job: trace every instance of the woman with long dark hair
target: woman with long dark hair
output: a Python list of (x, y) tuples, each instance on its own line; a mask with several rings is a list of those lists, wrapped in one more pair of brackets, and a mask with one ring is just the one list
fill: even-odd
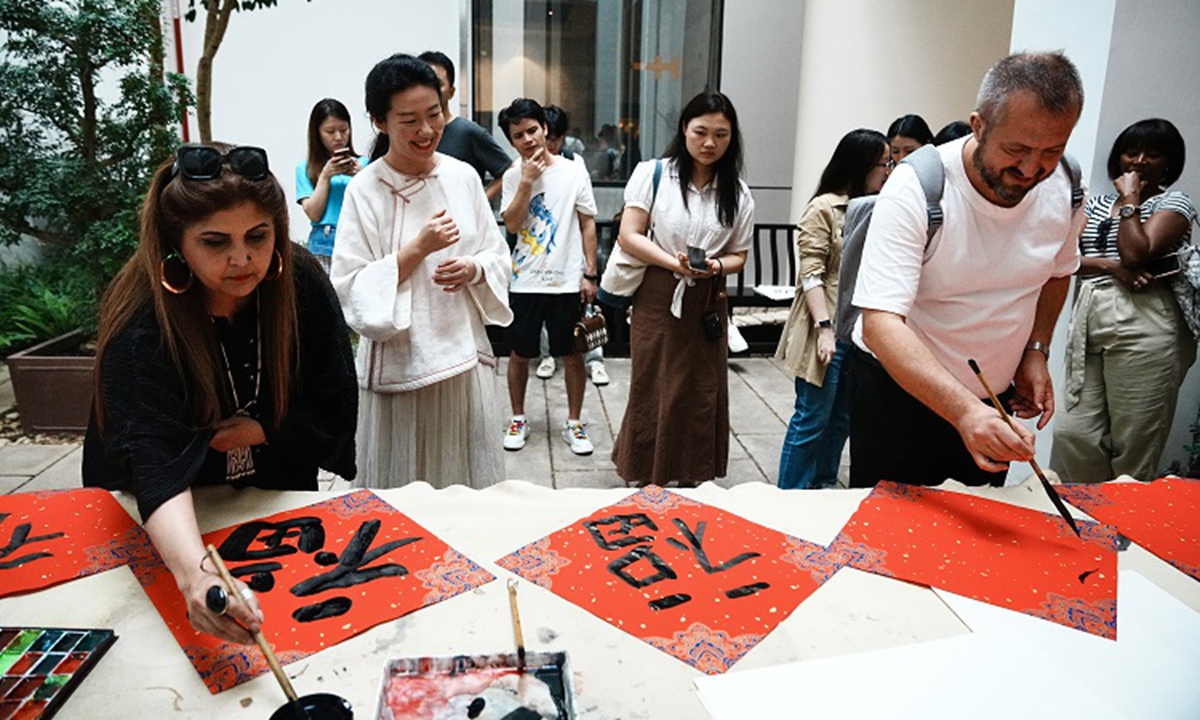
[(742, 179), (742, 147), (737, 115), (731, 100), (719, 92), (704, 92), (691, 99), (682, 111), (676, 133), (661, 160), (644, 161), (636, 167), (628, 183), (618, 241), (622, 251), (648, 266), (632, 301), (631, 340), (632, 375), (628, 405), (612, 455), (619, 475), (628, 482), (663, 484), (673, 481), (688, 485), (726, 475), (729, 444), (725, 276), (739, 272), (745, 262), (753, 230), (753, 198)]
[(914, 114), (906, 114), (896, 119), (889, 127), (886, 135), (892, 161), (898, 163), (921, 146), (934, 142), (934, 135), (926, 122), (921, 116)]
[[(139, 248), (111, 283), (102, 301), (96, 367), (96, 399), (84, 447), (83, 484), (133, 493), (146, 529), (180, 587), (194, 628), (232, 641), (249, 642), (262, 617), (227, 599), (202, 544), (193, 503), (192, 486), (229, 484), (273, 489), (316, 490), (319, 466), (347, 478), (354, 478), (355, 384), (347, 330), (329, 282), (309, 253), (289, 242), (287, 202), (262, 149), (215, 144), (185, 146), (157, 171), (143, 205)], [(257, 608), (249, 589), (241, 592)]]
[(841, 455), (849, 431), (850, 413), (849, 369), (853, 343), (836, 340), (833, 320), (837, 302), (843, 228), (848, 202), (854, 198), (879, 192), (893, 165), (887, 139), (876, 130), (858, 129), (846, 134), (838, 144), (799, 223), (796, 248), (799, 290), (794, 300), (775, 355), (795, 377), (796, 401), (783, 444), (777, 484), (782, 488), (826, 488), (835, 486)]
[(315, 104), (310, 114), (307, 137), (307, 158), (296, 167), (296, 198), (312, 225), (307, 246), (328, 274), (330, 259), (336, 238), (336, 231), (346, 187), (350, 180), (367, 162), (367, 157), (358, 157), (354, 151), (349, 111), (339, 100), (326, 98)]
[(1179, 267), (1176, 251), (1190, 240), (1196, 209), (1186, 193), (1166, 189), (1181, 176), (1186, 158), (1184, 139), (1171, 121), (1150, 118), (1129, 126), (1115, 139), (1106, 166), (1115, 191), (1091, 197), (1085, 207), (1087, 219), (1079, 240), (1081, 256), (1079, 289), (1074, 306), (1067, 352), (1065, 403), (1056, 418), (1051, 466), (1065, 482), (1102, 482), (1123, 474), (1142, 480), (1153, 480), (1171, 428), (1180, 386), (1196, 355), (1196, 342), (1170, 288)]
[(366, 108), (378, 133), (372, 156), (378, 158), (357, 174), (347, 190), (330, 276), (351, 327), (362, 336), (357, 350), (360, 408), (358, 429), (360, 484), (369, 487), (396, 487), (419, 479), (438, 487), (456, 484), (484, 487), (504, 480), (503, 451), (496, 435), (503, 426), (494, 370), (496, 363), (484, 324), (507, 325), (513, 317), (508, 305), (509, 253), (474, 168), (437, 150), (444, 123), (438, 77), (426, 62), (400, 53), (376, 64), (365, 83)]

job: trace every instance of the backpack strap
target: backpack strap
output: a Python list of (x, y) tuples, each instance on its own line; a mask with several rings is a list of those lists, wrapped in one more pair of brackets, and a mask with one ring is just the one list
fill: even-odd
[(1079, 208), (1082, 204), (1084, 200), (1084, 191), (1082, 187), (1082, 170), (1077, 160), (1072, 156), (1064, 152), (1060, 159), (1060, 163), (1069, 176), (1071, 183), (1071, 204), (1073, 209)]
[(913, 167), (920, 183), (926, 200), (927, 223), (926, 252), (927, 257), (933, 237), (943, 225), (944, 217), (941, 202), (944, 193), (945, 171), (939, 152), (934, 145), (926, 145), (909, 154), (903, 161)]

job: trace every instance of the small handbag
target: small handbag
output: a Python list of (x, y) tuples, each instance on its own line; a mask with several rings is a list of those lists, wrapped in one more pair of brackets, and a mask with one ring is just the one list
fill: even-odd
[(608, 335), (604, 317), (597, 305), (589, 304), (584, 309), (582, 317), (575, 323), (573, 331), (573, 349), (575, 353), (583, 354), (602, 346), (607, 343)]

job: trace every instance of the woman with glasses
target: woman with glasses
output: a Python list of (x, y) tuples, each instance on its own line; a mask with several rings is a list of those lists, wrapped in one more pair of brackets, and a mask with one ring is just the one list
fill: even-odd
[(318, 102), (311, 111), (308, 126), (308, 151), (306, 160), (296, 167), (296, 198), (312, 225), (307, 247), (328, 273), (346, 186), (354, 175), (368, 162), (368, 158), (357, 156), (353, 147), (349, 112), (339, 100), (327, 98)]
[(848, 380), (854, 344), (836, 339), (833, 320), (837, 302), (843, 228), (848, 202), (856, 197), (878, 193), (894, 166), (888, 140), (876, 130), (857, 129), (844, 136), (838, 144), (799, 223), (796, 248), (798, 272), (798, 288), (775, 355), (795, 377), (796, 403), (783, 443), (777, 485), (786, 489), (826, 488), (835, 486), (842, 452), (849, 430), (851, 398)]
[(727, 344), (724, 334), (728, 318), (724, 277), (742, 270), (752, 238), (754, 201), (741, 175), (743, 161), (737, 113), (728, 97), (718, 92), (703, 92), (686, 103), (663, 159), (638, 163), (627, 185), (618, 241), (622, 251), (646, 264), (645, 275), (632, 299), (631, 344), (632, 372), (628, 403), (612, 455), (618, 475), (629, 483), (666, 485), (671, 480), (687, 486), (726, 475), (729, 437)]
[(1106, 166), (1115, 191), (1091, 197), (1085, 207), (1087, 220), (1080, 236), (1081, 267), (1067, 350), (1065, 401), (1056, 419), (1050, 466), (1067, 482), (1100, 482), (1125, 474), (1141, 480), (1153, 480), (1169, 434), (1181, 383), (1196, 354), (1196, 343), (1169, 287), (1179, 268), (1176, 251), (1189, 240), (1196, 211), (1188, 195), (1167, 188), (1181, 176), (1185, 160), (1185, 142), (1175, 126), (1165, 119), (1147, 119), (1126, 127), (1113, 144)]
[(390, 488), (421, 479), (437, 487), (460, 483), (482, 488), (504, 480), (503, 449), (497, 439), (502, 423), (495, 379), (495, 360), (484, 324), (507, 325), (513, 317), (508, 305), (509, 253), (474, 168), (436, 151), (444, 126), (438, 77), (426, 62), (399, 53), (376, 64), (366, 79), (366, 107), (378, 133), (371, 163), (350, 182), (346, 195), (330, 274), (350, 326), (362, 336), (357, 352), (360, 407), (358, 429), (360, 486)]
[(329, 282), (309, 253), (289, 242), (287, 201), (261, 149), (214, 144), (185, 146), (156, 172), (142, 208), (140, 241), (134, 254), (111, 283), (102, 300), (96, 362), (96, 394), (84, 447), (83, 484), (127, 491), (135, 497), (148, 534), (176, 580), (194, 628), (229, 641), (249, 643), (262, 618), (251, 591), (241, 590), (253, 610), (228, 598), (200, 539), (191, 487), (201, 484), (316, 491), (318, 467), (354, 478), (355, 387), (347, 328)]

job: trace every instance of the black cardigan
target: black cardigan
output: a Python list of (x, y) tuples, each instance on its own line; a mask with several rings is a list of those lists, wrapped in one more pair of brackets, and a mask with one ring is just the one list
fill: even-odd
[[(110, 341), (105, 351), (102, 378), (106, 426), (103, 438), (96, 427), (94, 408), (85, 440), (83, 462), (83, 485), (130, 492), (136, 497), (141, 516), (145, 520), (163, 503), (193, 485), (225, 483), (225, 455), (209, 448), (214, 430), (192, 425), (185, 396), (186, 383), (169, 360), (153, 310), (148, 307)], [(305, 249), (292, 246), (298, 320), (299, 373), (293, 377), (289, 412), (279, 429), (263, 424), (268, 443), (254, 448), (255, 473), (236, 484), (272, 489), (315, 490), (318, 466), (351, 480), (356, 474), (354, 441), (357, 415), (357, 384), (347, 328), (338, 300), (322, 269)], [(261, 416), (270, 418), (271, 408), (264, 403)]]

